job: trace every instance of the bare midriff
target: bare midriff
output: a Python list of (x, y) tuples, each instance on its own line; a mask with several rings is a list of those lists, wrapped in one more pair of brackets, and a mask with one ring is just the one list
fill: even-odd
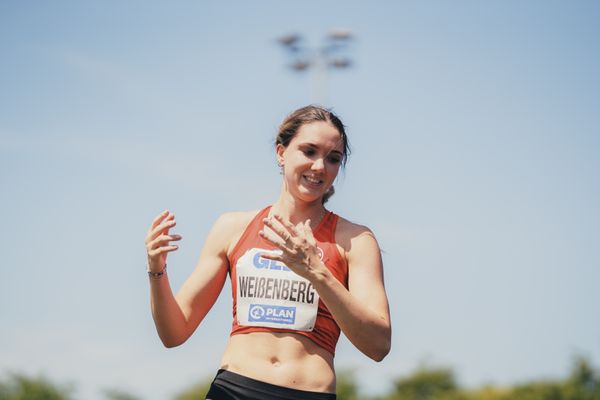
[(300, 390), (330, 393), (335, 393), (335, 377), (333, 361), (333, 355), (306, 337), (291, 333), (253, 332), (252, 333), (238, 334), (231, 336), (221, 362), (221, 368), (253, 379), (272, 384)]

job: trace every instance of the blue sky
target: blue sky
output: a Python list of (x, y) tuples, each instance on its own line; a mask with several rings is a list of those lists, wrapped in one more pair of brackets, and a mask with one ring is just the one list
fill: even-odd
[(232, 210), (257, 209), (275, 200), (281, 183), (271, 144), (278, 125), (288, 112), (314, 100), (309, 74), (297, 75), (285, 68), (286, 56), (274, 39), (287, 33), (300, 32), (312, 47), (320, 46), (330, 28), (349, 28), (357, 36), (349, 52), (355, 67), (328, 75), (326, 103), (346, 122), (353, 151), (329, 208), (373, 229), (382, 246), (393, 321), (393, 350), (383, 363), (372, 363), (342, 338), (336, 358), (337, 368), (354, 368), (363, 387), (371, 393), (384, 392), (392, 377), (407, 373), (421, 364), (452, 366), (463, 385), (502, 384), (567, 374), (573, 355), (583, 354), (600, 364), (600, 211), (600, 93), (599, 4), (593, 1), (413, 2), (158, 2), (4, 2), (0, 3), (0, 154), (2, 274), (0, 281), (0, 374), (15, 370), (76, 384), (79, 399), (100, 399), (102, 388), (120, 387), (151, 400), (160, 400), (215, 372), (229, 333), (231, 300), (228, 285), (206, 320), (187, 343), (176, 349), (163, 349), (150, 317), (143, 240), (152, 216), (167, 208), (176, 213), (183, 240), (179, 251), (168, 258), (171, 281), (176, 290), (193, 268), (207, 231), (219, 214)]

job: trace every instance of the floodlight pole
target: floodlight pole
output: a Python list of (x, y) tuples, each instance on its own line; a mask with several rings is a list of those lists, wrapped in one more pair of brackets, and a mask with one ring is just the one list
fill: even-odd
[(283, 46), (291, 61), (289, 62), (288, 67), (298, 74), (308, 70), (312, 70), (311, 101), (317, 104), (325, 105), (328, 100), (327, 81), (329, 69), (336, 70), (349, 68), (352, 64), (350, 58), (344, 54), (353, 38), (351, 31), (338, 29), (339, 30), (333, 30), (325, 37), (321, 46), (314, 48), (305, 45), (303, 37), (297, 34), (292, 34), (281, 37), (278, 41)]

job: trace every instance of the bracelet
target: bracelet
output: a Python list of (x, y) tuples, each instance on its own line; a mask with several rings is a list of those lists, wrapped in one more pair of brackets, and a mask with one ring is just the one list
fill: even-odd
[(147, 270), (148, 275), (150, 279), (157, 280), (163, 277), (163, 276), (166, 272), (167, 266), (166, 263), (162, 271), (158, 272), (153, 272), (149, 270)]

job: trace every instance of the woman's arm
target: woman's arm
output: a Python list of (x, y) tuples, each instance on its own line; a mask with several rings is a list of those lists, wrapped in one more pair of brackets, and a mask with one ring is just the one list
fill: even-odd
[(382, 262), (378, 244), (373, 234), (368, 229), (354, 225), (349, 239), (351, 245), (346, 253), (348, 265), (348, 290), (327, 270), (315, 274), (313, 284), (334, 318), (348, 339), (364, 354), (376, 361), (381, 361), (389, 353), (391, 346), (391, 322), (388, 302), (384, 286)]
[(367, 228), (344, 221), (339, 221), (346, 226), (337, 228), (341, 231), (342, 246), (346, 249), (346, 257), (348, 264), (348, 290), (335, 278), (320, 259), (314, 237), (310, 228), (310, 221), (295, 226), (279, 217), (265, 219), (265, 225), (272, 229), (260, 234), (283, 250), (281, 255), (264, 254), (263, 257), (277, 260), (283, 262), (296, 273), (310, 280), (341, 329), (351, 342), (361, 351), (375, 361), (381, 361), (389, 352), (391, 345), (391, 327), (389, 307), (383, 281), (383, 270), (379, 247), (374, 236)]
[[(233, 214), (224, 214), (215, 223), (208, 235), (195, 269), (179, 291), (175, 297), (170, 286), (167, 274), (157, 279), (150, 278), (151, 310), (159, 336), (166, 347), (173, 347), (184, 343), (192, 334), (214, 304), (223, 287), (227, 274), (228, 267), (227, 252), (228, 244), (231, 239), (236, 219)], [(174, 225), (174, 218), (152, 227), (148, 235), (147, 242), (149, 265), (150, 270), (161, 270), (155, 266), (160, 264), (159, 256), (164, 255), (166, 263), (166, 253), (175, 250), (167, 242), (174, 236), (168, 234), (168, 230)]]

